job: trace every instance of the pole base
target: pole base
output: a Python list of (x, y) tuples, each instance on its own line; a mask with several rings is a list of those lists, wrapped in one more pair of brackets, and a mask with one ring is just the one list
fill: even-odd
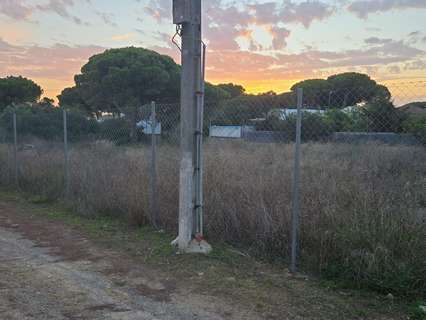
[[(182, 250), (178, 250), (182, 253), (193, 254), (208, 254), (212, 251), (212, 247), (208, 242), (203, 239), (197, 239), (195, 238), (191, 240), (186, 248)], [(178, 238), (177, 238), (173, 241), (172, 241), (171, 245), (176, 247), (178, 244)]]
[(193, 239), (189, 244), (187, 248), (185, 249), (185, 253), (207, 254), (208, 254), (212, 251), (212, 247), (211, 246), (207, 241), (203, 240), (201, 240)]

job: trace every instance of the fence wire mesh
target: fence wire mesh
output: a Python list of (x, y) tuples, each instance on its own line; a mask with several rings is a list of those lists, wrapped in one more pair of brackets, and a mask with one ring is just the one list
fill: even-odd
[[(346, 238), (338, 238), (342, 235), (362, 240), (362, 236), (374, 230), (383, 233), (402, 224), (408, 231), (417, 226), (412, 219), (424, 219), (421, 213), (425, 206), (426, 151), (426, 87), (426, 83), (392, 85), (391, 92), (380, 86), (373, 89), (357, 88), (331, 88), (321, 89), (303, 88), (303, 102), (301, 107), (300, 214), (300, 257), (305, 265), (315, 265), (319, 269), (344, 255)], [(65, 149), (63, 110), (32, 105), (21, 105), (0, 114), (0, 173), (2, 186), (13, 185), (15, 164), (20, 188), (50, 198), (64, 198), (78, 210), (85, 213), (104, 213), (128, 217), (132, 223), (150, 223), (161, 228), (176, 230), (178, 218), (180, 145), (180, 103), (154, 103), (141, 106), (87, 115), (71, 108), (66, 110), (68, 143)], [(205, 230), (208, 237), (240, 244), (264, 254), (288, 258), (290, 253), (293, 194), (293, 179), (297, 116), (297, 96), (295, 91), (282, 94), (243, 95), (223, 100), (205, 102), (203, 131), (204, 195)], [(18, 142), (15, 161), (12, 116), (16, 113)], [(368, 252), (357, 252), (363, 259), (368, 259)], [(367, 220), (373, 210), (374, 219)], [(336, 247), (330, 251), (330, 244)]]
[(13, 173), (15, 164), (14, 158), (14, 154), (13, 149), (14, 149), (13, 142), (13, 126), (12, 113), (7, 113), (5, 112), (0, 114), (0, 159), (1, 157), (0, 175), (2, 184), (8, 186), (13, 185), (14, 177)]

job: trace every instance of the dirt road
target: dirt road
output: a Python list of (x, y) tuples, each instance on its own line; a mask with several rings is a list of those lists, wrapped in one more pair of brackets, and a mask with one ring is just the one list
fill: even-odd
[(248, 312), (233, 312), (233, 308), (221, 303), (219, 307), (214, 300), (208, 300), (196, 294), (171, 292), (172, 281), (168, 279), (157, 280), (152, 271), (137, 266), (133, 266), (120, 255), (93, 247), (89, 240), (72, 230), (43, 221), (39, 224), (31, 220), (24, 221), (17, 216), (10, 218), (14, 210), (0, 202), (0, 320), (16, 320), (35, 319), (39, 320), (82, 319), (141, 320), (168, 319), (172, 320), (209, 319), (224, 319), (233, 314), (238, 318), (256, 318)]
[[(239, 271), (233, 267), (225, 270), (213, 265), (214, 261), (210, 260), (202, 267), (205, 272), (197, 273), (193, 271), (171, 272), (163, 266), (171, 263), (167, 259), (156, 265), (145, 264), (133, 254), (128, 253), (125, 246), (119, 248), (98, 243), (82, 230), (59, 220), (52, 220), (42, 214), (35, 213), (35, 209), (12, 201), (0, 200), (0, 320), (7, 320), (93, 320), (102, 319), (121, 320), (168, 319), (172, 320), (215, 319), (283, 319), (408, 319), (403, 314), (375, 299), (362, 299), (320, 288), (304, 280), (293, 279), (280, 273), (276, 275), (257, 270), (253, 276), (239, 278)], [(132, 248), (141, 244), (129, 241)]]

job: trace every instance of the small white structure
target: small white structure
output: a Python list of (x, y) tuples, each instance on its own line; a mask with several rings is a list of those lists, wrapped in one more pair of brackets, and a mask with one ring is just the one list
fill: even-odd
[(342, 109), (341, 108), (342, 112), (347, 113), (353, 113), (358, 111), (361, 109), (357, 106), (350, 106), (346, 107)]
[(210, 137), (221, 138), (233, 138), (237, 139), (242, 137), (242, 126), (238, 126), (226, 125), (227, 126), (212, 125), (211, 127), (210, 125), (209, 135)]
[(122, 113), (116, 114), (108, 112), (102, 112), (99, 118), (97, 118), (97, 122), (101, 123), (108, 120), (122, 119), (125, 118), (125, 114)]
[(153, 125), (151, 120), (141, 120), (136, 124), (137, 128), (142, 128), (144, 134), (151, 135), (149, 134), (161, 135), (162, 131), (161, 124), (160, 122), (157, 122), (155, 128), (153, 128)]
[(244, 133), (246, 132), (255, 130), (254, 126), (240, 125), (211, 125), (210, 128), (209, 133), (209, 137), (218, 138), (224, 138), (239, 139), (244, 137)]

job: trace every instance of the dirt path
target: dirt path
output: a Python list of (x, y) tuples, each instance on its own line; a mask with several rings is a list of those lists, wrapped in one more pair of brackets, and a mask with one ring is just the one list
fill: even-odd
[(0, 319), (4, 320), (47, 319), (51, 320), (70, 319), (112, 319), (129, 320), (180, 319), (184, 320), (197, 319), (223, 319), (233, 313), (235, 318), (256, 318), (249, 313), (234, 312), (232, 307), (224, 305), (218, 307), (214, 300), (210, 302), (202, 297), (192, 294), (181, 297), (181, 293), (173, 292), (167, 287), (173, 284), (167, 279), (157, 280), (150, 270), (135, 266), (130, 271), (129, 261), (117, 254), (97, 248), (76, 231), (67, 229), (59, 224), (51, 224), (46, 221), (35, 221), (31, 218), (24, 222), (20, 216), (11, 217), (15, 210), (4, 203), (0, 203)]
[[(34, 242), (22, 238), (19, 233), (0, 228), (0, 318), (21, 320), (26, 319), (145, 319), (221, 319), (220, 314), (209, 313), (198, 309), (194, 306), (169, 302), (154, 301), (127, 288), (118, 286), (112, 278), (105, 277), (99, 270), (105, 270), (104, 261), (100, 262), (94, 267), (91, 262), (82, 260), (69, 262), (49, 254), (49, 249), (37, 247)], [(151, 280), (140, 278), (140, 284), (145, 286), (146, 290), (161, 291), (164, 286)]]
[[(266, 292), (266, 299), (260, 296), (266, 291), (255, 285), (248, 294), (254, 294), (255, 299), (252, 303), (244, 301), (244, 296), (236, 299), (227, 293), (226, 285), (219, 290), (212, 287), (206, 288), (201, 292), (197, 286), (185, 285), (191, 281), (197, 282), (190, 274), (187, 278), (177, 279), (175, 275), (142, 263), (133, 256), (119, 250), (98, 245), (83, 232), (64, 223), (31, 213), (31, 209), (12, 202), (0, 200), (0, 319), (4, 320), (85, 319), (89, 320), (104, 319), (114, 320), (151, 319), (189, 320), (194, 319), (342, 319), (404, 319), (393, 312), (376, 311), (365, 313), (363, 308), (372, 301), (360, 301), (323, 290), (307, 288), (304, 280), (297, 282), (287, 279), (283, 285), (278, 286), (270, 285), (271, 290)], [(274, 305), (271, 309), (275, 312), (263, 313), (259, 312), (259, 301), (269, 301)], [(229, 287), (236, 286), (231, 276)], [(253, 287), (252, 282), (248, 282), (248, 287)]]

